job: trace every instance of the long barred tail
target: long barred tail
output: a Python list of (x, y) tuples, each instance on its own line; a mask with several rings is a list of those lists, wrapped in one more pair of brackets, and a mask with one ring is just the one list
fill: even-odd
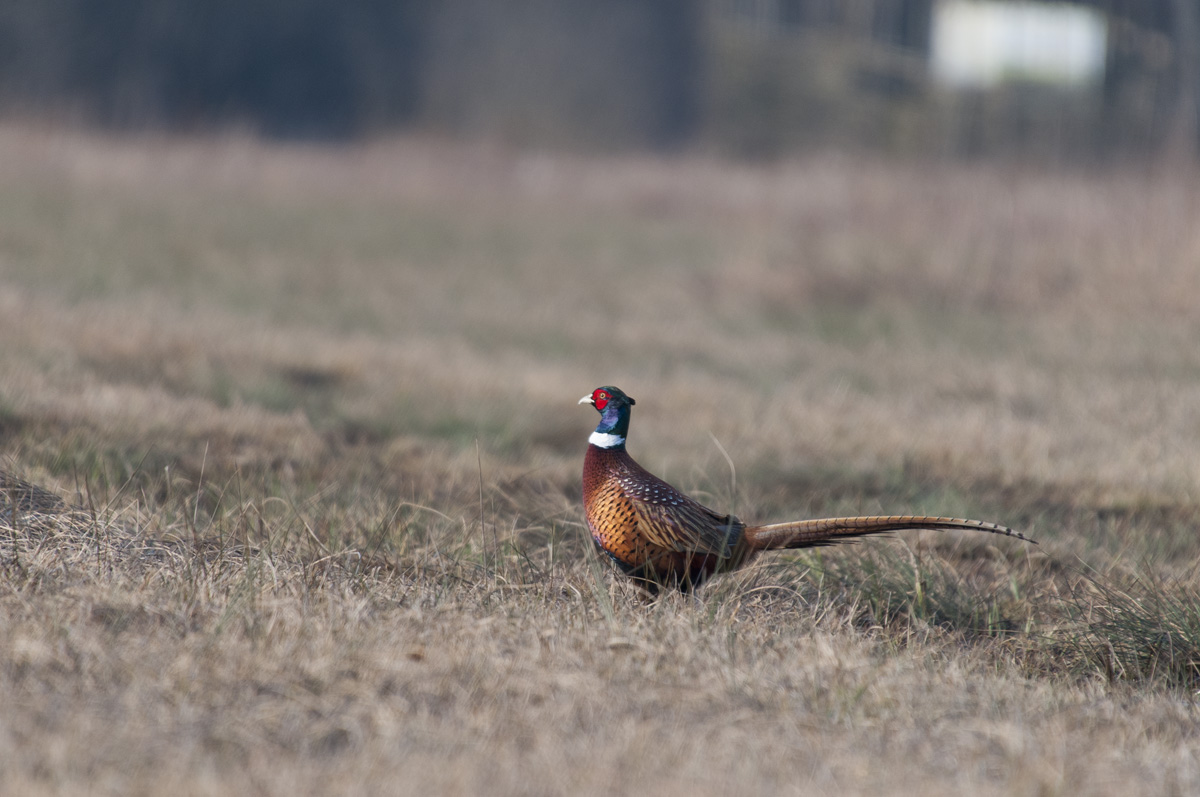
[(746, 542), (751, 549), (761, 550), (811, 547), (835, 544), (846, 539), (900, 530), (915, 529), (942, 530), (973, 530), (1005, 535), (1036, 544), (1036, 542), (1007, 527), (992, 523), (967, 519), (926, 516), (864, 516), (805, 520), (749, 527), (744, 530)]

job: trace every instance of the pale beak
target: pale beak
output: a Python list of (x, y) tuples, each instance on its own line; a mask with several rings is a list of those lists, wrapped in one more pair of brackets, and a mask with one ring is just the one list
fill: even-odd
[(577, 403), (580, 404), (588, 403), (591, 404), (595, 404), (591, 395), (587, 395), (580, 399)]

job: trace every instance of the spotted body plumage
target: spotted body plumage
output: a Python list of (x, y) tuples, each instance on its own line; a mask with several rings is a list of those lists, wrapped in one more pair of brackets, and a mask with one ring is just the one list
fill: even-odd
[[(591, 445), (585, 458), (584, 479), (584, 497), (588, 526), (594, 541), (628, 574), (644, 580), (656, 582), (699, 582), (719, 569), (726, 569), (741, 549), (743, 524), (735, 517), (719, 514), (703, 506), (643, 469), (622, 449), (603, 449)], [(686, 528), (700, 533), (680, 534)]]
[(652, 588), (664, 585), (686, 588), (696, 586), (715, 573), (736, 569), (762, 550), (828, 545), (858, 537), (905, 529), (971, 529), (1027, 539), (1002, 525), (956, 518), (920, 516), (872, 516), (808, 520), (749, 527), (736, 517), (709, 509), (642, 468), (625, 450), (632, 400), (616, 387), (601, 387), (579, 401), (593, 404), (603, 418), (590, 438), (583, 469), (583, 496), (587, 525), (594, 541), (626, 574)]

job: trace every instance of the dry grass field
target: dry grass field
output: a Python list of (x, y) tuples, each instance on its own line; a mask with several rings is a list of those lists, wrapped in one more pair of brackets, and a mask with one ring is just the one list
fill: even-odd
[[(1193, 171), (1124, 168), (1092, 175), (821, 156), (768, 167), (705, 160), (537, 155), (408, 139), (339, 150), (222, 141), (120, 140), (12, 126), (0, 129), (0, 469), (50, 490), (44, 494), (0, 478), (0, 794), (1197, 794), (1200, 782), (1200, 182)], [(617, 384), (637, 399), (629, 450), (642, 464), (705, 501), (753, 520), (880, 512), (946, 514), (1005, 522), (1040, 542), (922, 532), (812, 552), (772, 554), (691, 594), (645, 601), (593, 554), (582, 525), (578, 473), (595, 412), (574, 402), (599, 384)]]

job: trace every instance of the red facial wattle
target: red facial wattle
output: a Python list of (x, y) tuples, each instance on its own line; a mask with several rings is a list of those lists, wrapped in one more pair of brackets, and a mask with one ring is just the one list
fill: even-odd
[(607, 392), (601, 389), (597, 389), (593, 393), (592, 397), (595, 408), (602, 412), (607, 405), (609, 400), (609, 396)]

